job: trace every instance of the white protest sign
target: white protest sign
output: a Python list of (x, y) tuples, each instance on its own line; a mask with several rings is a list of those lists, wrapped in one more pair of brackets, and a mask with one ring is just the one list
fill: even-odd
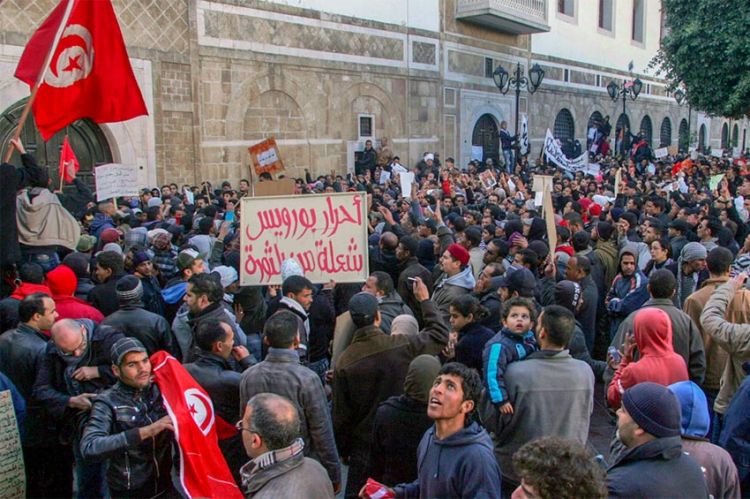
[(384, 170), (380, 172), (379, 181), (380, 184), (383, 185), (391, 179), (391, 173), (387, 171)]
[(718, 158), (722, 158), (723, 154), (723, 150), (719, 148), (720, 149), (712, 149), (711, 152), (711, 156), (714, 157)]
[(585, 169), (588, 162), (588, 150), (576, 158), (569, 159), (564, 154), (554, 138), (551, 131), (547, 129), (544, 146), (544, 153), (547, 159), (555, 164), (562, 169), (573, 173)]
[(414, 181), (415, 176), (413, 172), (403, 172), (399, 174), (400, 186), (403, 198), (410, 198), (411, 194), (411, 187)]
[(669, 155), (669, 151), (667, 147), (662, 147), (664, 148), (659, 148), (654, 150), (654, 156), (658, 159), (666, 157)]
[(471, 160), (476, 160), (481, 162), (483, 159), (483, 147), (481, 146), (472, 145), (471, 148)]
[(314, 283), (326, 283), (332, 280), (340, 283), (365, 281), (368, 275), (367, 204), (365, 193), (332, 193), (315, 195), (242, 198), (240, 285), (258, 285), (281, 284), (281, 266), (283, 261), (290, 258), (297, 261), (309, 279)]
[(95, 167), (95, 184), (97, 200), (100, 201), (122, 196), (139, 196), (138, 171), (137, 166), (112, 163)]
[[(17, 423), (10, 390), (0, 391), (0, 498), (24, 498), (26, 481), (23, 456)], [(43, 466), (43, 463), (34, 463), (35, 466)]]

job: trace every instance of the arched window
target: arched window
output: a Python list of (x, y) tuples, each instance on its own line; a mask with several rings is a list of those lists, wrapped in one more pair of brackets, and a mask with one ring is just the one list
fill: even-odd
[(660, 147), (666, 147), (671, 145), (672, 141), (672, 131), (671, 120), (667, 117), (665, 117), (662, 122), (660, 129)]
[[(47, 141), (43, 140), (37, 129), (33, 120), (30, 116), (25, 122), (21, 135), (21, 139), (27, 151), (33, 154), (40, 165), (46, 165), (49, 169), (50, 178), (55, 186), (59, 185), (59, 174), (58, 170), (60, 153), (65, 134), (68, 134), (70, 144), (77, 158), (80, 168), (77, 177), (92, 187), (94, 186), (93, 170), (94, 166), (113, 162), (112, 153), (107, 140), (99, 125), (88, 119), (77, 120), (53, 136)], [(15, 131), (27, 99), (23, 99), (8, 107), (0, 116), (0, 150), (6, 151), (10, 140)], [(15, 151), (10, 163), (20, 165), (21, 162)]]
[(573, 141), (575, 137), (574, 121), (572, 115), (568, 109), (563, 108), (558, 113), (555, 119), (554, 126), (554, 137), (564, 143), (567, 141)]
[(738, 147), (739, 143), (739, 128), (737, 124), (733, 125), (732, 136), (731, 146), (734, 147)]
[(488, 114), (484, 114), (478, 120), (474, 128), (472, 136), (472, 146), (481, 146), (483, 150), (483, 161), (492, 158), (496, 165), (499, 160), (499, 143), (498, 126), (492, 115)]
[(686, 152), (689, 147), (689, 125), (687, 120), (683, 118), (680, 122), (679, 129), (679, 148), (681, 152)]
[(625, 114), (621, 114), (618, 118), (618, 119), (616, 123), (616, 129), (620, 129), (621, 130), (624, 126), (628, 128), (629, 131), (630, 129), (630, 124), (629, 117)]
[(640, 132), (649, 144), (652, 144), (652, 123), (650, 117), (647, 115), (643, 117), (640, 126)]
[(602, 114), (598, 111), (594, 111), (591, 115), (589, 119), (587, 127), (590, 127), (595, 124), (603, 122), (603, 118)]
[(699, 148), (701, 152), (705, 151), (706, 145), (706, 129), (705, 124), (700, 125), (699, 134), (698, 140), (699, 138), (698, 148)]
[(721, 149), (725, 149), (729, 147), (729, 128), (727, 123), (722, 124), (721, 135)]

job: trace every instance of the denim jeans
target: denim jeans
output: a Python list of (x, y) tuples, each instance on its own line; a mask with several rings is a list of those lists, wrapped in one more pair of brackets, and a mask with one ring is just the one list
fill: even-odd
[(706, 397), (708, 408), (710, 425), (709, 426), (709, 431), (705, 438), (709, 438), (712, 443), (718, 445), (720, 430), (716, 431), (715, 417), (715, 413), (713, 408), (715, 400), (717, 396), (719, 391), (714, 389), (708, 389), (702, 387), (702, 391), (703, 391)]
[(75, 473), (78, 499), (96, 499), (108, 496), (108, 492), (105, 470), (106, 462), (92, 462), (84, 460), (80, 450), (80, 443), (79, 439), (75, 439), (73, 443), (73, 450), (75, 465)]
[(45, 274), (57, 267), (62, 262), (56, 252), (53, 251), (49, 253), (28, 253), (22, 255), (22, 261), (25, 263), (35, 263), (41, 266)]
[(513, 160), (513, 153), (512, 149), (503, 149), (502, 152), (505, 163), (505, 167), (509, 174), (513, 175), (515, 166)]

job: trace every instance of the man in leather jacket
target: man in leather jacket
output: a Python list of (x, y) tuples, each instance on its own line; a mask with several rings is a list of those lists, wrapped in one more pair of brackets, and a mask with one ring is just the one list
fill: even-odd
[[(195, 342), (199, 350), (195, 361), (184, 367), (208, 394), (213, 402), (217, 418), (223, 419), (230, 428), (238, 416), (240, 407), (240, 391), (241, 371), (252, 365), (253, 359), (246, 347), (234, 345), (234, 335), (230, 325), (220, 320), (210, 319), (200, 323), (196, 332)], [(239, 469), (247, 460), (240, 433), (236, 430), (233, 436), (219, 440), (219, 446), (236, 481), (240, 483)], [(230, 363), (230, 357), (235, 360), (236, 364)]]
[(147, 352), (142, 343), (136, 339), (127, 337), (119, 340), (113, 345), (111, 354), (113, 371), (118, 380), (115, 386), (99, 395), (95, 400), (81, 440), (81, 452), (85, 459), (96, 461), (108, 460), (107, 481), (111, 497), (166, 497), (174, 492), (170, 476), (172, 461), (171, 454), (172, 434), (166, 430), (174, 431), (172, 423), (164, 408), (160, 392), (157, 386), (151, 382), (151, 366)]
[(133, 275), (127, 275), (118, 280), (116, 287), (119, 306), (119, 310), (105, 318), (102, 324), (110, 326), (120, 331), (126, 336), (138, 339), (144, 346), (150, 355), (158, 351), (163, 349), (179, 359), (180, 351), (173, 336), (169, 323), (162, 317), (145, 309), (142, 300), (144, 291), (142, 281)]

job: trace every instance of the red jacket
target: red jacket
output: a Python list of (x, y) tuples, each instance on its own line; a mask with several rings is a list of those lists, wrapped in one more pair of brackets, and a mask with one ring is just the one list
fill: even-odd
[(641, 358), (635, 363), (624, 358), (617, 370), (608, 388), (607, 399), (610, 406), (614, 408), (620, 408), (622, 394), (625, 390), (641, 382), (648, 381), (658, 383), (666, 386), (681, 381), (685, 381), (689, 379), (687, 368), (684, 359), (680, 355), (674, 352), (672, 344), (672, 328), (671, 321), (667, 313), (660, 309), (654, 308), (646, 308), (636, 313), (633, 324), (634, 338)]
[(50, 290), (47, 285), (41, 284), (35, 284), (24, 282), (22, 282), (20, 286), (13, 291), (11, 297), (17, 300), (22, 301), (25, 297), (35, 293), (43, 293), (51, 295)]
[(101, 312), (84, 301), (73, 296), (77, 286), (77, 278), (73, 270), (65, 265), (60, 265), (46, 275), (47, 283), (54, 299), (58, 315), (58, 319), (89, 319), (98, 324), (105, 318)]

